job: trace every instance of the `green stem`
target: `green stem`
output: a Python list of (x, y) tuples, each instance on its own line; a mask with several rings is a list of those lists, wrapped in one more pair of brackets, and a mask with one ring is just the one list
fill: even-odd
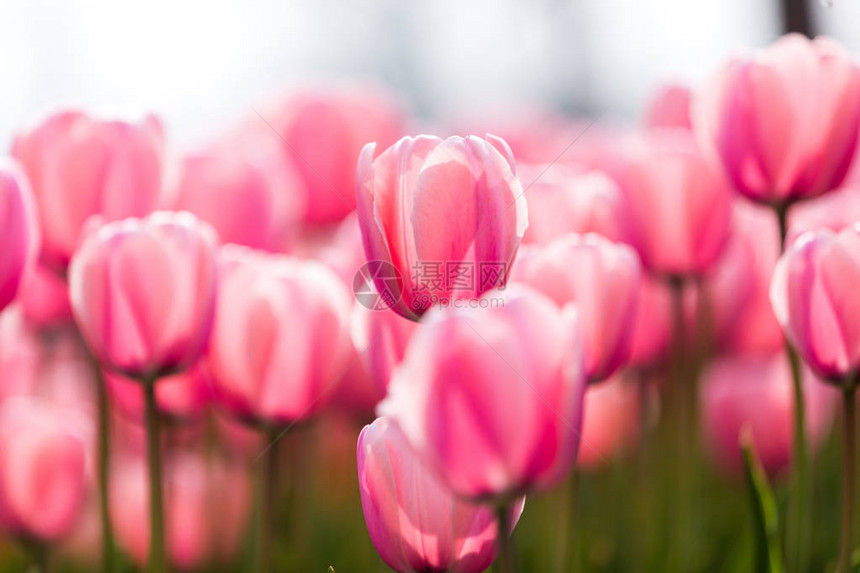
[(160, 440), (160, 423), (155, 394), (155, 377), (142, 381), (144, 389), (146, 410), (147, 450), (147, 457), (149, 476), (150, 546), (148, 564), (147, 569), (148, 573), (165, 573), (167, 569), (164, 518), (164, 512)]
[(255, 497), (256, 503), (255, 514), (256, 518), (254, 540), (253, 570), (257, 573), (267, 573), (271, 570), (272, 560), (273, 516), (273, 506), (276, 500), (276, 491), (278, 479), (277, 472), (277, 441), (280, 433), (275, 430), (267, 430), (264, 434), (269, 445), (258, 464), (255, 483)]
[(496, 508), (497, 523), (498, 527), (497, 544), (498, 550), (494, 570), (497, 573), (516, 573), (514, 550), (511, 538), (510, 508), (506, 505), (501, 505)]
[(855, 498), (856, 464), (856, 437), (855, 390), (856, 386), (853, 381), (843, 391), (844, 414), (843, 419), (843, 491), (842, 514), (842, 530), (839, 569), (839, 573), (851, 573), (851, 557), (853, 546), (853, 533)]
[[(811, 508), (811, 495), (808, 475), (809, 471), (808, 449), (805, 425), (805, 402), (802, 381), (802, 375), (799, 357), (787, 339), (784, 346), (791, 366), (794, 402), (793, 431), (793, 467), (792, 486), (794, 494), (790, 504), (787, 520), (787, 550), (791, 571), (801, 573), (808, 570), (809, 547), (809, 538), (811, 534), (811, 523), (809, 515)], [(788, 227), (787, 221), (788, 209), (786, 205), (775, 208), (779, 226), (781, 251), (785, 252)]]
[(97, 464), (99, 508), (102, 536), (102, 571), (106, 573), (113, 573), (113, 559), (114, 543), (112, 527), (109, 510), (109, 485), (110, 439), (109, 407), (106, 388), (101, 370), (94, 361), (94, 367), (96, 374), (96, 382), (98, 401), (98, 425)]
[(573, 571), (577, 569), (577, 549), (578, 545), (577, 528), (579, 473), (575, 467), (569, 478), (562, 486), (560, 507), (557, 508), (559, 520), (557, 533), (555, 572), (560, 573)]

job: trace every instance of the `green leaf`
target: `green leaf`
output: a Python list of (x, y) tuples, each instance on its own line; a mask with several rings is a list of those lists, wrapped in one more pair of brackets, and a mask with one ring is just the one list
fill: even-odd
[(761, 573), (784, 573), (784, 567), (779, 540), (779, 523), (777, 507), (774, 495), (768, 481), (757, 452), (749, 429), (745, 428), (741, 433), (740, 444), (742, 450), (746, 480), (748, 486), (752, 511), (754, 520), (755, 562), (755, 571)]

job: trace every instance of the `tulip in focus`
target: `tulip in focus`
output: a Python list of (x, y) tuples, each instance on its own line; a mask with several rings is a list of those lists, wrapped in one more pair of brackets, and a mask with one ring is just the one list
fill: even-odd
[[(380, 418), (362, 430), (357, 446), (359, 486), (368, 532), (378, 553), (389, 566), (399, 573), (418, 573), (430, 571), (466, 573), (479, 573), (485, 570), (495, 559), (498, 523), (491, 508), (475, 505), (457, 499), (417, 459), (396, 424), (384, 418)], [(523, 503), (521, 499), (510, 511), (512, 528), (519, 519)]]
[(105, 367), (131, 378), (149, 380), (180, 371), (192, 365), (205, 349), (214, 312), (217, 272), (215, 253), (216, 239), (213, 229), (188, 213), (157, 212), (144, 219), (130, 219), (108, 223), (88, 235), (75, 255), (69, 270), (70, 299), (76, 320), (91, 350)]
[(528, 492), (544, 490), (560, 482), (571, 469), (579, 447), (584, 393), (586, 385), (576, 312), (571, 306), (562, 311), (552, 301), (525, 286), (513, 285), (500, 301), (500, 293), (491, 291), (478, 301), (478, 308), (437, 309), (428, 314), (409, 346), (404, 360), (393, 376), (386, 399), (377, 410), (397, 423), (414, 449), (456, 494), (470, 500), (505, 504)]
[(5, 400), (0, 407), (0, 528), (14, 536), (44, 542), (56, 541), (69, 533), (77, 523), (83, 512), (89, 481), (88, 461), (90, 446), (94, 441), (89, 420), (78, 411), (65, 408), (36, 397), (18, 397)]
[(98, 214), (106, 221), (146, 215), (158, 206), (162, 188), (164, 136), (160, 120), (148, 114), (132, 119), (110, 119), (91, 116), (79, 111), (65, 111), (50, 116), (30, 131), (19, 134), (13, 143), (12, 154), (22, 165), (31, 183), (43, 234), (41, 260), (56, 272), (64, 272), (77, 245), (84, 224), (90, 216)]
[(598, 382), (607, 378), (626, 362), (629, 356), (640, 287), (641, 266), (636, 252), (629, 246), (614, 242), (595, 234), (580, 235), (572, 234), (556, 240), (545, 247), (524, 249), (513, 271), (512, 280), (524, 283), (549, 297), (561, 307), (572, 302), (577, 306), (580, 326), (583, 334), (582, 340), (586, 374), (589, 382)]
[(782, 208), (798, 200), (817, 196), (837, 188), (846, 176), (854, 156), (860, 124), (860, 70), (849, 55), (835, 42), (825, 38), (809, 40), (798, 34), (788, 34), (758, 53), (731, 60), (713, 78), (694, 104), (694, 124), (704, 148), (718, 161), (737, 190), (752, 200)]
[(39, 234), (36, 222), (32, 195), (25, 176), (17, 165), (13, 161), (3, 160), (0, 164), (0, 250), (0, 310), (6, 307), (16, 296), (27, 272), (32, 268), (32, 264), (39, 247)]
[[(244, 468), (218, 460), (206, 460), (199, 454), (183, 453), (169, 459), (165, 468), (166, 541), (169, 560), (180, 571), (196, 570), (207, 564), (220, 563), (233, 558), (242, 543), (244, 529), (248, 523), (251, 503), (251, 490), (249, 477)], [(136, 563), (143, 564), (149, 551), (148, 495), (146, 464), (141, 458), (125, 459), (121, 458), (112, 471), (110, 510), (118, 541)]]
[(221, 273), (219, 297), (208, 355), (208, 367), (213, 380), (214, 397), (221, 407), (241, 418), (273, 425), (285, 425), (312, 414), (326, 403), (332, 386), (338, 382), (348, 365), (350, 295), (336, 275), (320, 263), (258, 252), (235, 246), (222, 248), (220, 264)]
[(684, 130), (654, 129), (645, 136), (641, 146), (634, 152), (626, 171), (624, 187), (627, 193), (637, 234), (637, 245), (645, 267), (658, 274), (680, 276), (700, 275), (709, 269), (721, 253), (729, 235), (731, 215), (731, 193), (722, 177), (709, 166), (697, 149), (692, 136)]
[(856, 377), (860, 366), (860, 299), (857, 295), (857, 286), (860, 282), (860, 225), (855, 225), (836, 233), (827, 229), (807, 233), (798, 238), (780, 259), (775, 269), (770, 292), (774, 312), (786, 336), (809, 366), (823, 379), (838, 384)]
[[(743, 468), (739, 439), (742, 431), (746, 426), (750, 430), (761, 462), (769, 475), (776, 476), (788, 468), (792, 457), (794, 399), (790, 367), (785, 354), (780, 352), (772, 355), (733, 356), (720, 359), (710, 365), (703, 375), (700, 400), (701, 404), (703, 432), (710, 450), (718, 463), (731, 473), (740, 476)], [(829, 432), (837, 403), (837, 394), (808, 373), (803, 377), (808, 441), (813, 448), (820, 447)]]
[(397, 282), (384, 275), (375, 276), (375, 283), (379, 293), (390, 293), (394, 312), (415, 321), (433, 305), (457, 299), (471, 299), (504, 284), (527, 225), (526, 204), (510, 150), (501, 139), (488, 134), (485, 139), (473, 136), (442, 139), (430, 136), (406, 137), (378, 155), (375, 144), (367, 144), (359, 158), (357, 189), (358, 212), (367, 260), (391, 263), (399, 275)]

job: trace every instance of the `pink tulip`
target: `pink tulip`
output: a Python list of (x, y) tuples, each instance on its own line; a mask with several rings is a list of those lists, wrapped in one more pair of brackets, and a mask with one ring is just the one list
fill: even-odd
[(471, 308), (440, 309), (429, 313), (407, 349), (406, 357), (391, 379), (388, 398), (379, 405), (378, 413), (396, 420), (411, 444), (456, 494), (471, 500), (507, 502), (526, 492), (545, 489), (559, 482), (571, 468), (579, 446), (583, 395), (586, 386), (576, 313), (571, 306), (563, 312), (547, 298), (525, 287), (513, 286), (503, 299), (497, 291), (488, 293)]
[(691, 92), (687, 86), (679, 84), (668, 84), (661, 87), (651, 101), (645, 115), (645, 125), (649, 128), (680, 128), (691, 130)]
[[(185, 453), (169, 459), (165, 467), (164, 482), (167, 550), (170, 562), (178, 569), (185, 571), (199, 568), (209, 563), (222, 563), (236, 554), (242, 540), (244, 528), (248, 521), (251, 499), (251, 490), (247, 473), (239, 467), (217, 460), (206, 460), (201, 455)], [(142, 458), (121, 459), (114, 467), (111, 480), (110, 511), (118, 542), (139, 565), (145, 563), (149, 549), (149, 532), (148, 495), (146, 464)]]
[(847, 53), (835, 42), (822, 38), (811, 41), (798, 34), (789, 34), (759, 53), (731, 60), (714, 77), (694, 104), (694, 124), (704, 146), (722, 166), (737, 190), (752, 200), (773, 205), (785, 205), (800, 199), (816, 196), (837, 188), (847, 173), (854, 155), (860, 121), (860, 71)]
[(144, 219), (130, 219), (106, 224), (88, 235), (73, 258), (69, 271), (70, 297), (75, 318), (90, 348), (105, 367), (135, 379), (149, 379), (180, 371), (192, 365), (205, 349), (214, 312), (217, 271), (215, 252), (216, 240), (214, 230), (188, 213), (158, 212)]
[[(702, 376), (701, 401), (703, 430), (710, 450), (719, 464), (739, 476), (742, 469), (742, 459), (739, 443), (740, 434), (746, 426), (751, 432), (758, 453), (767, 472), (774, 477), (789, 466), (792, 454), (794, 397), (790, 367), (784, 353), (780, 352), (772, 355), (754, 355), (727, 357), (714, 362)], [(807, 373), (803, 376), (808, 438), (814, 448), (821, 446), (829, 431), (837, 402), (837, 394)]]
[[(491, 508), (457, 500), (417, 459), (397, 425), (384, 418), (379, 418), (372, 424), (364, 427), (359, 437), (357, 447), (359, 486), (368, 532), (378, 553), (389, 566), (399, 573), (419, 573), (427, 571), (441, 571), (461, 573), (481, 573), (495, 560), (498, 524)], [(521, 499), (512, 510), (512, 528), (519, 519), (523, 504)]]
[[(156, 403), (161, 414), (177, 421), (199, 420), (209, 402), (210, 383), (199, 364), (186, 371), (161, 378), (155, 388)], [(135, 381), (107, 372), (105, 376), (105, 382), (113, 404), (127, 417), (142, 423), (145, 416), (144, 389)]]
[(691, 135), (683, 130), (655, 130), (644, 137), (643, 146), (634, 153), (625, 175), (625, 187), (631, 207), (632, 217), (638, 233), (637, 244), (645, 266), (657, 273), (673, 275), (694, 275), (704, 273), (718, 258), (729, 235), (731, 212), (731, 195), (722, 177), (711, 169), (697, 150)]
[(313, 224), (324, 224), (338, 221), (355, 209), (356, 162), (363, 146), (369, 142), (377, 142), (382, 149), (392, 144), (404, 133), (405, 119), (401, 104), (390, 94), (375, 86), (365, 85), (349, 85), (337, 90), (323, 87), (298, 90), (260, 111), (263, 120), (256, 116), (251, 118), (252, 131), (262, 138), (272, 139), (281, 144), (284, 160), (294, 167), (306, 192), (306, 222)]
[(50, 116), (32, 130), (18, 135), (13, 145), (12, 153), (22, 164), (32, 185), (43, 235), (41, 260), (56, 270), (64, 271), (77, 245), (84, 224), (91, 215), (99, 214), (107, 221), (148, 214), (157, 205), (161, 191), (163, 155), (163, 132), (159, 120), (150, 114), (130, 120), (96, 118), (78, 111), (66, 111)]
[(0, 160), (0, 248), (2, 252), (0, 259), (0, 310), (6, 307), (17, 295), (26, 273), (31, 267), (39, 248), (39, 240), (32, 195), (25, 176), (14, 162), (7, 160)]
[(835, 233), (827, 229), (807, 233), (798, 238), (780, 259), (774, 272), (770, 293), (773, 309), (785, 335), (810, 367), (823, 379), (838, 383), (856, 375), (860, 364), (860, 301), (856, 295), (857, 284), (860, 279), (860, 224)]
[(280, 158), (280, 150), (258, 144), (252, 149), (244, 148), (237, 150), (231, 145), (222, 144), (206, 151), (185, 157), (181, 164), (171, 203), (172, 209), (189, 211), (213, 226), (223, 243), (235, 243), (272, 251), (280, 251), (288, 245), (291, 233), (304, 208), (303, 199), (297, 191), (300, 185), (295, 175)]
[(357, 179), (358, 212), (367, 260), (389, 262), (399, 274), (398, 281), (382, 275), (376, 275), (375, 285), (380, 293), (390, 293), (394, 312), (415, 320), (435, 304), (445, 304), (454, 299), (476, 298), (486, 291), (504, 284), (527, 224), (526, 204), (510, 151), (502, 140), (488, 134), (487, 139), (453, 137), (443, 140), (432, 136), (406, 137), (376, 157), (375, 144), (368, 144), (360, 155)]
[(554, 166), (541, 175), (543, 168), (519, 169), (523, 181), (536, 181), (527, 189), (529, 225), (523, 238), (524, 244), (531, 243), (545, 244), (561, 236), (571, 233), (597, 233), (614, 241), (631, 242), (629, 212), (625, 197), (616, 183), (608, 177), (597, 172), (578, 173), (563, 166)]
[(374, 311), (357, 304), (352, 311), (352, 340), (363, 361), (374, 384), (384, 394), (388, 387), (393, 371), (403, 361), (408, 343), (420, 327), (417, 323), (407, 320), (390, 310), (382, 310)]
[(814, 231), (825, 228), (838, 232), (860, 220), (860, 187), (850, 187), (840, 189), (819, 197), (804, 201), (792, 207), (789, 213), (789, 226), (787, 240), (788, 244), (792, 243), (796, 238), (808, 231)]
[(53, 270), (42, 264), (35, 264), (25, 275), (17, 299), (26, 318), (31, 322), (44, 328), (63, 325), (74, 322), (69, 299), (67, 283), (63, 277)]
[(779, 255), (780, 247), (776, 220), (768, 209), (748, 203), (737, 203), (733, 217), (734, 231), (729, 243), (705, 284), (703, 291), (706, 301), (710, 306), (709, 315), (717, 350), (729, 353), (766, 353), (778, 351), (784, 344), (781, 330), (773, 313), (769, 297), (770, 280)]
[(643, 274), (641, 278), (637, 309), (634, 313), (634, 320), (629, 361), (630, 365), (640, 370), (648, 370), (661, 364), (666, 359), (672, 337), (672, 305), (671, 292), (665, 282), (647, 274)]
[(557, 239), (545, 247), (523, 249), (519, 261), (513, 271), (512, 280), (526, 284), (546, 295), (560, 306), (571, 303), (576, 304), (583, 335), (583, 346), (586, 376), (590, 382), (598, 382), (607, 378), (626, 362), (629, 356), (640, 287), (641, 267), (636, 253), (630, 246), (613, 242), (596, 234), (580, 235), (572, 234)]
[(321, 407), (331, 395), (331, 389), (345, 373), (350, 355), (349, 322), (350, 297), (344, 286), (331, 271), (319, 263), (257, 252), (239, 247), (229, 247), (222, 250), (220, 291), (208, 357), (208, 363), (216, 399), (222, 407), (242, 418), (273, 424), (288, 424), (310, 415)]
[(576, 463), (579, 468), (590, 469), (604, 465), (635, 444), (641, 430), (640, 425), (642, 418), (640, 410), (640, 389), (637, 384), (624, 380), (621, 376), (616, 376), (599, 385), (590, 386), (585, 393), (585, 400), (581, 444)]
[(87, 489), (88, 477), (87, 461), (92, 432), (87, 419), (79, 412), (63, 408), (39, 398), (29, 397), (18, 397), (5, 400), (0, 407), (0, 527), (14, 535), (42, 541), (54, 541), (69, 533), (82, 514)]

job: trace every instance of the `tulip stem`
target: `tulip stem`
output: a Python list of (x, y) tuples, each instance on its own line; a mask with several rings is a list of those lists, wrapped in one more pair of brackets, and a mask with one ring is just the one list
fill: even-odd
[(281, 433), (275, 428), (264, 432), (267, 444), (267, 449), (258, 463), (255, 484), (255, 496), (256, 502), (255, 515), (256, 519), (253, 552), (253, 570), (257, 573), (267, 573), (271, 570), (273, 525), (273, 506), (276, 501), (276, 491), (278, 478), (277, 471), (277, 441)]
[(498, 527), (497, 542), (497, 556), (494, 570), (497, 573), (516, 573), (514, 550), (511, 537), (510, 506), (502, 504), (496, 507), (497, 523)]
[(843, 402), (844, 406), (843, 417), (843, 491), (842, 514), (842, 531), (839, 567), (838, 572), (843, 573), (851, 573), (851, 557), (853, 545), (853, 535), (855, 496), (856, 468), (856, 409), (855, 396), (856, 384), (852, 379), (843, 391)]
[(113, 559), (114, 543), (112, 527), (109, 510), (109, 472), (110, 440), (109, 406), (106, 387), (101, 370), (97, 363), (93, 361), (98, 402), (98, 429), (97, 460), (99, 508), (102, 536), (102, 572), (107, 573), (112, 573), (114, 561)]
[[(788, 514), (786, 531), (787, 535), (786, 547), (792, 571), (803, 572), (808, 571), (808, 542), (811, 532), (809, 515), (811, 499), (808, 476), (808, 450), (805, 425), (805, 404), (800, 363), (797, 353), (788, 340), (785, 340), (785, 347), (791, 368), (792, 376), (794, 403), (793, 430), (793, 466), (792, 487), (794, 494)], [(788, 205), (775, 207), (779, 227), (781, 252), (785, 252), (788, 232)]]
[(147, 457), (149, 476), (149, 496), (150, 540), (149, 556), (147, 569), (148, 573), (163, 573), (167, 571), (165, 540), (164, 513), (160, 440), (159, 416), (157, 408), (155, 392), (156, 377), (151, 377), (142, 381), (144, 389), (145, 399), (147, 429)]

